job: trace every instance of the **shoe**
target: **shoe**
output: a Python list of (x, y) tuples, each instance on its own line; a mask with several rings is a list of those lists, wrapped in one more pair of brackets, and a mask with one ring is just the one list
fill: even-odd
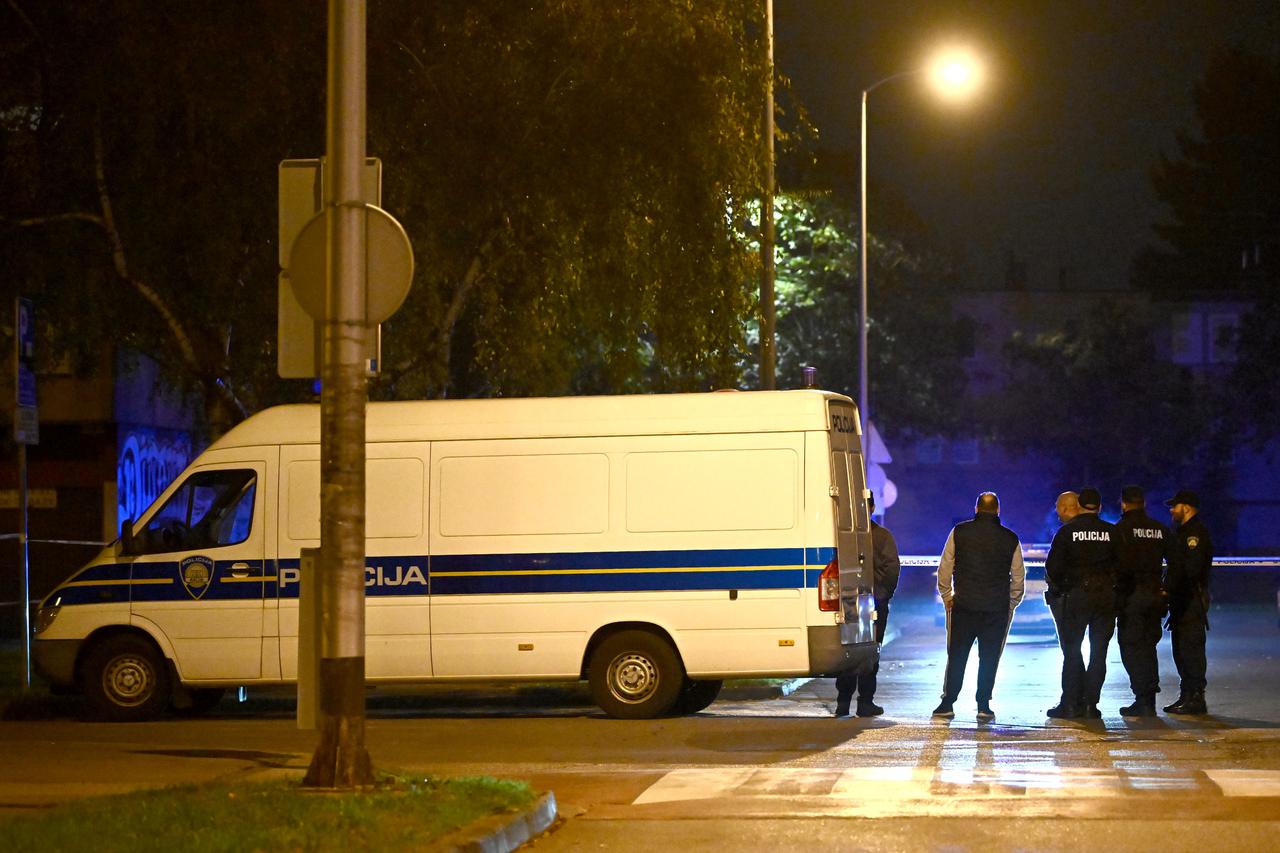
[(859, 717), (869, 717), (882, 715), (884, 712), (884, 708), (869, 700), (865, 701), (859, 701), (857, 704), (856, 715)]
[(1154, 696), (1135, 697), (1134, 702), (1130, 705), (1119, 708), (1120, 716), (1128, 718), (1147, 718), (1157, 716), (1154, 701)]
[(850, 707), (846, 704), (837, 704), (834, 710), (834, 716), (838, 718), (846, 717), (850, 716)]
[(1083, 711), (1077, 706), (1064, 705), (1060, 702), (1059, 705), (1052, 707), (1046, 711), (1046, 716), (1055, 719), (1077, 719), (1083, 717)]
[(1199, 691), (1188, 695), (1184, 699), (1167, 709), (1169, 713), (1181, 715), (1200, 715), (1207, 714), (1208, 712), (1203, 692)]
[(947, 718), (954, 718), (953, 701), (943, 700), (939, 705), (932, 713), (932, 717)]
[(1184, 693), (1180, 693), (1178, 699), (1172, 703), (1163, 707), (1163, 710), (1167, 713), (1181, 713), (1181, 711), (1176, 709), (1180, 709), (1187, 698), (1187, 694)]
[(1096, 704), (1089, 704), (1084, 706), (1082, 714), (1083, 718), (1088, 719), (1101, 719), (1102, 716)]
[(977, 713), (977, 720), (980, 721), (987, 722), (995, 719), (996, 716), (994, 712), (990, 707), (989, 703), (979, 703)]

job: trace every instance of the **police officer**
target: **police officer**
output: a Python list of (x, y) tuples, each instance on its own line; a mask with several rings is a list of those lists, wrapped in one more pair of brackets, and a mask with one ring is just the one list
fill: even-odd
[[(1063, 656), (1062, 693), (1059, 704), (1046, 712), (1051, 719), (1100, 718), (1097, 704), (1105, 677), (1107, 649), (1115, 628), (1115, 527), (1098, 516), (1102, 498), (1096, 488), (1086, 487), (1078, 492), (1079, 513), (1064, 524), (1054, 536), (1046, 561), (1045, 572)], [(1090, 657), (1087, 671), (1084, 663), (1081, 648), (1086, 631), (1090, 641)]]
[(1205, 649), (1209, 602), (1209, 575), (1213, 557), (1213, 549), (1208, 529), (1199, 515), (1199, 498), (1195, 492), (1183, 489), (1165, 502), (1176, 525), (1168, 557), (1167, 585), (1169, 594), (1170, 612), (1167, 627), (1171, 628), (1174, 661), (1181, 680), (1179, 699), (1163, 709), (1173, 714), (1208, 714), (1205, 696), (1207, 663)]
[(978, 644), (977, 719), (985, 722), (996, 718), (990, 705), (997, 669), (1015, 607), (1023, 600), (1025, 588), (1025, 570), (1020, 543), (1016, 533), (1000, 524), (998, 498), (993, 492), (985, 492), (977, 498), (974, 519), (957, 524), (952, 530), (945, 544), (938, 571), (938, 590), (947, 611), (947, 663), (941, 704), (933, 711), (933, 716), (947, 718), (954, 717), (953, 705), (963, 684), (967, 660), (975, 640)]
[[(872, 560), (874, 579), (874, 597), (876, 613), (876, 640), (878, 644), (883, 644), (889, 613), (889, 603), (896, 589), (900, 574), (900, 558), (895, 539), (890, 531), (871, 519)], [(842, 673), (836, 678), (837, 694), (836, 717), (848, 716), (853, 695), (856, 690), (858, 696), (856, 710), (858, 717), (878, 716), (884, 713), (884, 708), (874, 703), (879, 665), (879, 655), (871, 672), (864, 674)], [(874, 497), (869, 497), (867, 501), (869, 514), (873, 514), (875, 509)]]
[(1161, 636), (1161, 622), (1166, 612), (1166, 599), (1162, 584), (1163, 564), (1171, 538), (1167, 527), (1146, 515), (1144, 491), (1136, 485), (1128, 485), (1121, 492), (1122, 518), (1116, 523), (1118, 639), (1122, 661), (1129, 676), (1134, 702), (1120, 709), (1121, 715), (1127, 717), (1155, 717), (1155, 695), (1159, 690), (1157, 646)]

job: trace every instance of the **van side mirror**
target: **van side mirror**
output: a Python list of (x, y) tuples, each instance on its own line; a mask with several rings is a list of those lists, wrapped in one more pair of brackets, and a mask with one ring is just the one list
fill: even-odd
[(127, 519), (122, 523), (121, 534), (122, 553), (125, 555), (131, 555), (135, 554), (136, 541), (132, 519)]

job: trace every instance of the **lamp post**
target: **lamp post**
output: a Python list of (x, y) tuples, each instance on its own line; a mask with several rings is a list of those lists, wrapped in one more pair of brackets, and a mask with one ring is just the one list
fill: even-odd
[(859, 350), (859, 414), (865, 431), (869, 431), (868, 376), (868, 287), (867, 260), (869, 252), (867, 233), (867, 109), (869, 93), (887, 83), (907, 77), (927, 74), (940, 94), (950, 99), (964, 98), (981, 83), (981, 68), (975, 56), (966, 50), (949, 49), (940, 53), (926, 66), (889, 75), (863, 89), (861, 95), (859, 190), (859, 243), (858, 247), (860, 295)]

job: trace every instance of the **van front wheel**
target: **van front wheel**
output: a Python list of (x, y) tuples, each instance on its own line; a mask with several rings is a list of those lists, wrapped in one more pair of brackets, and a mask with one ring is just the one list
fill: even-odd
[(166, 661), (152, 643), (138, 636), (120, 635), (106, 639), (87, 655), (83, 672), (84, 693), (99, 718), (117, 722), (132, 722), (153, 719), (159, 716), (170, 701), (170, 681)]
[(686, 679), (676, 651), (664, 640), (646, 631), (626, 630), (613, 635), (602, 642), (592, 655), (589, 671), (589, 683), (594, 701), (611, 717), (626, 719), (646, 719), (662, 716), (671, 710), (680, 694)]

